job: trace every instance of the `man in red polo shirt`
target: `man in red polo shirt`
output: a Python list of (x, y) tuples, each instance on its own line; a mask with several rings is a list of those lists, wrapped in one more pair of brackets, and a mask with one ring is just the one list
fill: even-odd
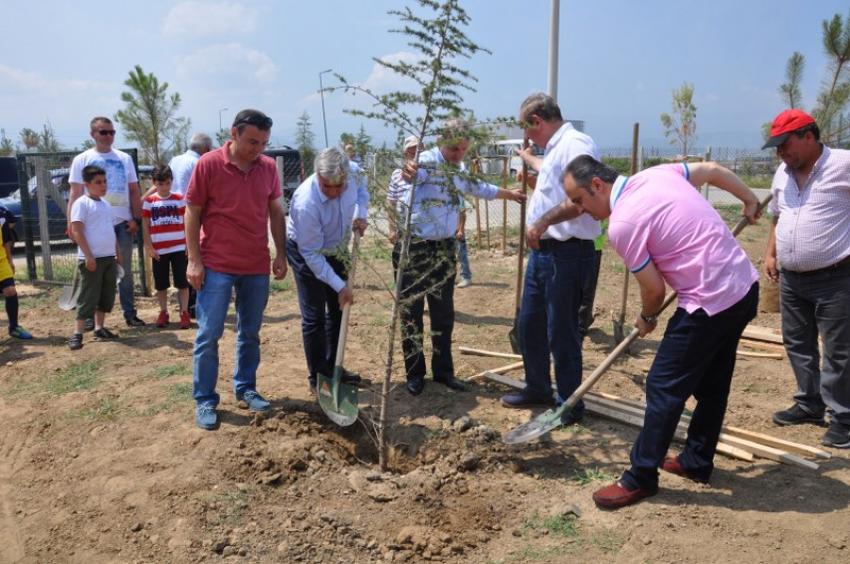
[[(232, 139), (219, 149), (203, 155), (195, 168), (187, 192), (187, 207), (185, 217), (188, 259), (187, 276), (189, 283), (198, 291), (196, 308), (198, 327), (193, 356), (193, 396), (196, 402), (196, 424), (209, 431), (218, 427), (216, 384), (219, 366), (218, 346), (231, 296), (235, 288), (237, 328), (236, 359), (233, 381), (237, 402), (253, 411), (267, 411), (270, 405), (256, 390), (256, 371), (260, 361), (259, 332), (268, 296), (270, 265), (276, 279), (282, 279), (286, 276), (284, 211), (280, 199), (282, 194), (275, 161), (261, 154), (269, 142), (272, 120), (260, 111), (248, 109), (236, 114), (231, 131)], [(269, 221), (275, 248), (275, 259), (271, 261), (268, 244)]]

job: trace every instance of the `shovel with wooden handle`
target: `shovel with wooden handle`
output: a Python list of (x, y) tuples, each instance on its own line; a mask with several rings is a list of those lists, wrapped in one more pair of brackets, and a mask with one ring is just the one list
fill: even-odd
[[(333, 375), (329, 377), (320, 373), (317, 376), (317, 396), (320, 407), (333, 422), (341, 426), (349, 426), (357, 420), (359, 411), (358, 404), (358, 390), (356, 385), (345, 383), (341, 380), (344, 372), (343, 366), (350, 310), (351, 303), (343, 305), (340, 327), (340, 331), (335, 360)], [(360, 233), (355, 231), (352, 245), (351, 258), (347, 283), (353, 286), (356, 262), (359, 248)]]
[[(524, 200), (520, 205), (520, 221), (517, 274), (515, 305), (515, 317), (513, 326), (508, 335), (512, 350), (516, 354), (521, 354), (521, 349), (518, 337), (518, 319), (520, 314), (521, 308), (522, 285), (523, 279), (523, 265), (525, 245), (526, 203)], [(523, 158), (522, 171), (522, 193), (526, 195), (528, 187), (528, 166)], [(527, 149), (529, 145), (527, 134), (523, 141), (523, 150)]]
[[(613, 321), (613, 328), (615, 343), (620, 344), (625, 338), (625, 332), (624, 328), (627, 302), (628, 294), (629, 280), (631, 273), (626, 268), (623, 284), (619, 316)], [(631, 160), (631, 175), (638, 173), (638, 150), (639, 128), (639, 123), (635, 123), (633, 127), (633, 138)]]
[[(517, 444), (527, 442), (546, 434), (562, 425), (563, 416), (570, 412), (581, 399), (597, 382), (617, 359), (639, 335), (639, 329), (635, 328), (616, 347), (593, 372), (560, 407), (554, 410), (550, 409), (539, 415), (530, 421), (522, 424), (509, 431), (504, 435), (503, 440), (506, 444)], [(663, 312), (677, 296), (677, 292), (671, 292), (665, 299), (658, 313)], [(737, 236), (749, 223), (745, 216), (738, 223), (733, 231), (733, 236)], [(759, 211), (763, 210), (771, 199), (773, 195), (768, 194), (759, 206)]]

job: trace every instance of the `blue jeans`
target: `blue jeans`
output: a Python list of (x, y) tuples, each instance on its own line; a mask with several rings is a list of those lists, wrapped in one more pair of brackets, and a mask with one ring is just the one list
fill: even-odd
[(726, 409), (736, 358), (738, 343), (744, 329), (757, 313), (759, 283), (754, 283), (747, 294), (734, 305), (712, 316), (699, 309), (690, 314), (682, 308), (678, 308), (669, 322), (646, 381), (646, 405), (644, 423), (631, 452), (631, 468), (623, 474), (621, 480), (628, 489), (639, 487), (654, 489), (658, 481), (658, 468), (662, 463), (670, 445), (687, 399), (693, 395), (697, 401), (688, 429), (685, 447), (678, 458), (681, 465), (692, 475), (707, 480), (713, 471), (713, 460)]
[[(578, 328), (578, 313), (587, 277), (591, 273), (595, 259), (593, 241), (573, 239), (566, 241), (558, 241), (549, 239), (540, 241), (540, 250), (531, 250), (525, 275), (521, 309), (518, 322), (519, 338), (526, 374), (526, 390), (535, 396), (549, 398), (553, 395), (550, 374), (550, 353), (554, 361), (555, 377), (559, 399), (563, 403), (581, 384), (582, 368), (581, 339)], [(580, 414), (584, 407), (580, 401), (574, 412)]]
[(131, 319), (135, 317), (137, 313), (134, 303), (134, 281), (132, 264), (133, 250), (133, 237), (127, 230), (127, 221), (115, 225), (114, 228), (117, 241), (122, 257), (121, 265), (124, 271), (124, 275), (119, 284), (119, 297), (120, 303), (125, 319)]
[[(296, 282), (299, 304), (302, 316), (302, 337), (310, 380), (315, 382), (318, 374), (330, 377), (333, 373), (337, 346), (339, 338), (342, 313), (339, 306), (338, 293), (326, 283), (316, 277), (305, 261), (299, 250), (296, 242), (290, 238), (287, 242), (287, 258)], [(334, 272), (344, 280), (348, 280), (344, 264), (333, 256), (326, 257)]]
[[(782, 270), (780, 277), (780, 297), (783, 338), (788, 357), (796, 378), (798, 390), (794, 397), (795, 402), (804, 410), (814, 416), (821, 416), (827, 408), (840, 423), (850, 426), (850, 265), (832, 269), (825, 269), (811, 273), (796, 273)], [(823, 341), (823, 364), (822, 368), (818, 337), (819, 333)]]
[(204, 284), (197, 293), (196, 311), (198, 327), (193, 354), (193, 397), (199, 405), (204, 404), (216, 407), (220, 399), (216, 389), (219, 365), (218, 342), (222, 335), (229, 304), (234, 288), (236, 295), (236, 362), (233, 379), (235, 393), (240, 396), (246, 391), (256, 389), (256, 373), (260, 360), (259, 333), (269, 290), (269, 275), (248, 275), (226, 274), (205, 267)]
[(467, 242), (464, 236), (457, 240), (457, 254), (460, 265), (461, 273), (461, 277), (470, 281), (472, 276), (469, 264)]

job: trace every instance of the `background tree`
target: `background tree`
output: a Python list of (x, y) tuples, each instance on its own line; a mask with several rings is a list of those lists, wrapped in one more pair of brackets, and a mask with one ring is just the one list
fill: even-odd
[(38, 136), (37, 150), (41, 152), (58, 152), (62, 150), (62, 148), (56, 137), (55, 132), (50, 122), (43, 124), (42, 132)]
[(850, 16), (845, 20), (837, 13), (831, 20), (823, 20), (822, 25), (823, 36), (822, 38), (824, 49), (829, 60), (828, 75), (824, 82), (816, 104), (812, 111), (812, 115), (818, 123), (824, 142), (833, 145), (842, 135), (847, 126), (847, 120), (843, 113), (850, 99), (850, 82), (848, 73), (850, 58)]
[(28, 128), (24, 128), (19, 132), (19, 136), (24, 146), (26, 151), (29, 151), (36, 148), (39, 143), (39, 133), (32, 129)]
[(94, 147), (95, 145), (94, 141), (90, 138), (86, 139), (85, 139), (81, 142), (80, 147), (81, 151), (84, 151)]
[(355, 138), (354, 142), (355, 152), (361, 163), (365, 163), (366, 156), (374, 151), (374, 149), (371, 136), (366, 133), (365, 127), (361, 124), (360, 128)]
[(5, 129), (0, 129), (0, 156), (11, 156), (15, 154), (16, 148), (13, 142), (6, 135)]
[(157, 164), (165, 162), (191, 126), (188, 119), (176, 115), (181, 103), (180, 93), (168, 93), (169, 84), (165, 82), (161, 83), (153, 73), (145, 73), (140, 65), (136, 65), (129, 73), (129, 77), (124, 83), (130, 90), (121, 93), (121, 98), (126, 107), (115, 114), (115, 120), (122, 125), (124, 136), (129, 140), (138, 142), (141, 146), (142, 159), (148, 163)]
[(662, 113), (660, 117), (662, 125), (665, 130), (665, 135), (670, 141), (671, 145), (680, 147), (682, 157), (686, 157), (696, 137), (696, 107), (693, 103), (694, 84), (683, 83), (681, 87), (672, 93), (672, 114)]
[(231, 139), (231, 130), (223, 128), (216, 132), (215, 138), (219, 146), (223, 146), (227, 141)]
[(788, 60), (786, 67), (786, 83), (779, 86), (779, 91), (787, 103), (787, 108), (802, 108), (802, 103), (800, 85), (805, 64), (805, 58), (800, 52), (794, 52)]
[(295, 143), (300, 154), (305, 177), (312, 174), (316, 152), (314, 145), (315, 136), (312, 130), (312, 126), (310, 116), (305, 110), (299, 117), (296, 124)]

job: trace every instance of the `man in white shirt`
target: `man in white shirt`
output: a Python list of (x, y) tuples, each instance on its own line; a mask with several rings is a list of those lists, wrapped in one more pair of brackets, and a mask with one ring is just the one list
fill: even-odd
[[(126, 153), (112, 148), (116, 132), (110, 119), (102, 116), (97, 116), (90, 121), (90, 134), (95, 143), (94, 147), (77, 155), (72, 162), (69, 178), (71, 188), (66, 214), (69, 219), (68, 231), (70, 234), (70, 220), (73, 203), (84, 194), (82, 171), (87, 165), (95, 165), (105, 170), (107, 175), (107, 193), (104, 199), (112, 206), (114, 228), (120, 251), (124, 273), (119, 286), (119, 297), (126, 324), (132, 327), (145, 325), (145, 322), (138, 318), (134, 301), (134, 283), (132, 269), (133, 239), (139, 228), (139, 219), (141, 215), (141, 195), (135, 167), (131, 157)], [(94, 329), (94, 322), (86, 321), (86, 330)]]
[(202, 155), (208, 152), (212, 149), (212, 140), (209, 135), (202, 133), (195, 133), (190, 140), (189, 150), (182, 154), (174, 156), (169, 162), (169, 166), (172, 170), (173, 178), (171, 193), (185, 196), (190, 179), (195, 166)]
[[(539, 172), (535, 190), (529, 201), (527, 237), (530, 250), (524, 282), (520, 314), (518, 319), (519, 339), (526, 376), (526, 385), (523, 390), (503, 396), (500, 400), (504, 406), (514, 408), (552, 404), (553, 398), (550, 371), (550, 355), (553, 360), (559, 402), (565, 401), (581, 383), (582, 369), (581, 339), (578, 326), (578, 313), (586, 280), (591, 273), (594, 259), (594, 240), (601, 232), (599, 222), (578, 210), (567, 198), (559, 182), (569, 163), (579, 155), (589, 155), (599, 160), (599, 152), (593, 140), (564, 121), (556, 101), (546, 94), (538, 93), (530, 96), (520, 105), (519, 118), (529, 139), (536, 145), (545, 149), (543, 158), (535, 156), (530, 148), (519, 153), (526, 163)], [(569, 424), (579, 421), (583, 415), (584, 406), (580, 401), (563, 423)]]

